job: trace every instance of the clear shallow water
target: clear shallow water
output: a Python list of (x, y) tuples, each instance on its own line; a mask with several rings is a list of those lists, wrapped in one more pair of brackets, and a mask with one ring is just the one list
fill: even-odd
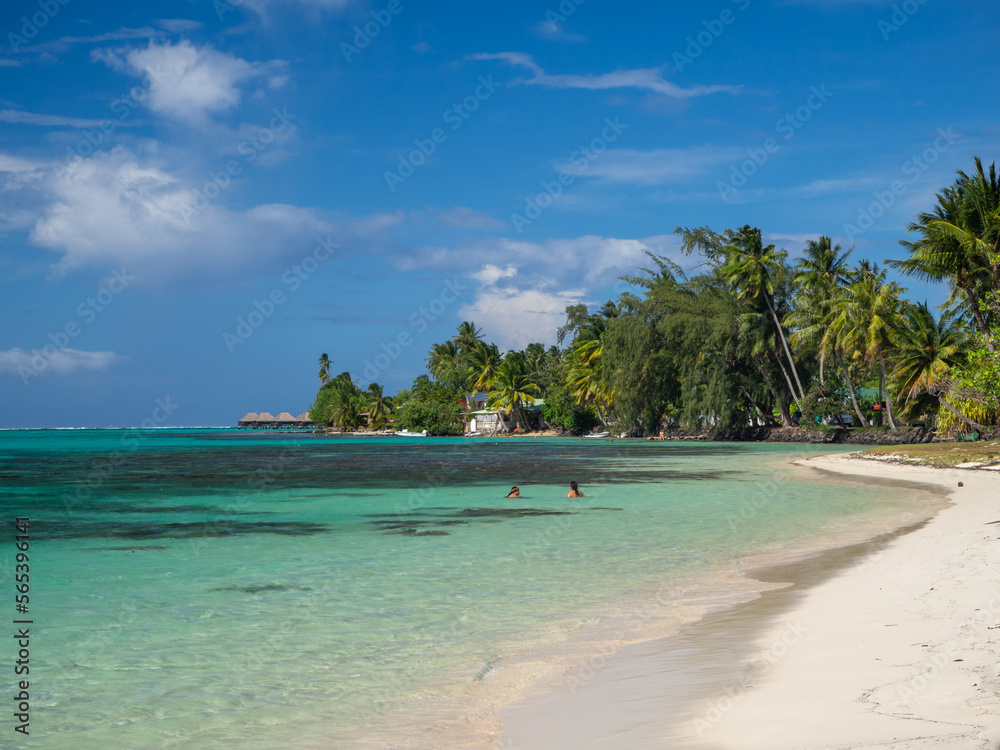
[[(483, 678), (497, 658), (559, 637), (610, 601), (718, 566), (755, 551), (777, 549), (847, 524), (874, 509), (905, 505), (909, 492), (785, 478), (780, 467), (791, 458), (831, 451), (831, 447), (540, 440), (332, 439), (218, 431), (21, 431), (0, 433), (0, 505), (4, 518), (31, 516), (32, 572), (31, 738), (20, 746), (36, 748), (212, 748), (333, 747), (384, 721), (408, 701)], [(13, 618), (13, 527), (0, 542), (3, 581)], [(587, 498), (566, 500), (566, 484), (579, 480)], [(522, 487), (521, 499), (502, 499), (514, 482)], [(0, 690), (10, 696), (14, 683), (5, 669)], [(14, 733), (4, 721), (4, 747)]]

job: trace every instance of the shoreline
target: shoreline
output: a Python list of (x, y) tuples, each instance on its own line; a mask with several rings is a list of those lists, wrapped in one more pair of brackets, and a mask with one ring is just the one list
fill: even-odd
[[(555, 743), (527, 744), (523, 737), (511, 739), (508, 708), (529, 696), (567, 689), (574, 694), (581, 688), (591, 691), (622, 652), (664, 642), (720, 613), (738, 613), (770, 591), (789, 587), (790, 578), (749, 575), (747, 571), (765, 571), (777, 566), (806, 564), (817, 556), (871, 540), (932, 517), (945, 504), (939, 494), (929, 493), (927, 485), (895, 481), (886, 483), (894, 489), (911, 491), (903, 505), (898, 501), (834, 521), (824, 529), (782, 545), (737, 554), (690, 579), (663, 581), (591, 613), (551, 642), (547, 640), (529, 648), (497, 655), (473, 684), (446, 690), (424, 706), (400, 706), (400, 711), (386, 717), (381, 731), (370, 732), (348, 747), (381, 747), (414, 750), (428, 748), (504, 748), (508, 750), (537, 747), (548, 750), (585, 745)], [(777, 481), (803, 479), (835, 483), (850, 492), (852, 486), (870, 485), (871, 481), (819, 474), (799, 460), (776, 460), (772, 466)], [(747, 620), (747, 632), (758, 630), (760, 617)], [(555, 726), (547, 717), (544, 724)]]
[(763, 592), (752, 601), (704, 617), (665, 638), (633, 644), (607, 657), (606, 665), (589, 684), (573, 691), (553, 683), (503, 707), (502, 749), (516, 750), (689, 748), (693, 750), (843, 748), (863, 747), (915, 750), (932, 747), (995, 748), (1000, 735), (1000, 678), (992, 667), (1000, 655), (993, 627), (1000, 631), (1000, 583), (990, 565), (1000, 528), (985, 525), (1000, 518), (1000, 476), (988, 471), (914, 467), (837, 455), (804, 459), (796, 463), (848, 481), (929, 484), (947, 493), (952, 503), (928, 519), (861, 544), (832, 549), (790, 564), (754, 569), (751, 575), (763, 584), (792, 584)]

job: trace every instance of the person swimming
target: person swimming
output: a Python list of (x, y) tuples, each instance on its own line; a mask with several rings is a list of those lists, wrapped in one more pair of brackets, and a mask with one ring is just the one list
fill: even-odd
[(570, 490), (567, 494), (567, 498), (581, 498), (586, 496), (579, 490), (578, 485), (576, 481), (571, 481), (570, 486)]
[(515, 485), (511, 489), (506, 498), (519, 498), (519, 487)]

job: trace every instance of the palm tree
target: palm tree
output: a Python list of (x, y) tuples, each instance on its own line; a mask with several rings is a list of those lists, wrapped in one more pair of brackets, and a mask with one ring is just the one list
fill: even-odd
[(831, 237), (821, 236), (818, 241), (807, 241), (804, 257), (797, 263), (795, 281), (803, 292), (796, 304), (796, 308), (786, 319), (796, 330), (789, 337), (790, 343), (797, 345), (801, 342), (818, 346), (820, 386), (824, 386), (826, 349), (818, 345), (826, 331), (824, 321), (828, 318), (832, 301), (840, 287), (848, 282), (848, 261), (851, 251), (842, 252), (840, 245), (833, 246)]
[(502, 358), (496, 345), (479, 342), (469, 355), (469, 366), (470, 378), (473, 382), (472, 388), (478, 391), (489, 389), (497, 373), (497, 369), (502, 362)]
[(458, 364), (460, 353), (458, 345), (453, 341), (448, 341), (443, 343), (434, 344), (426, 360), (429, 373), (436, 379), (442, 378), (447, 372)]
[(491, 390), (488, 396), (488, 406), (510, 414), (516, 425), (527, 427), (523, 419), (521, 405), (527, 401), (532, 401), (541, 393), (538, 385), (530, 381), (525, 371), (523, 359), (515, 357), (508, 357), (498, 366)]
[(481, 330), (477, 328), (473, 321), (463, 321), (458, 327), (456, 335), (453, 340), (457, 346), (461, 354), (467, 356), (473, 351), (480, 342)]
[(849, 288), (841, 288), (831, 300), (831, 309), (826, 318), (821, 325), (824, 331), (819, 347), (823, 357), (832, 357), (838, 366), (849, 395), (856, 416), (861, 427), (868, 428), (870, 424), (861, 411), (854, 386), (850, 376), (848, 361), (849, 338), (852, 329), (848, 324), (848, 313), (839, 309), (841, 305), (846, 305), (850, 292)]
[[(989, 321), (984, 313), (980, 300), (993, 284), (992, 272), (988, 256), (983, 255), (973, 242), (962, 242), (953, 229), (963, 223), (964, 184), (960, 181), (954, 186), (946, 189), (937, 195), (937, 205), (933, 211), (919, 214), (916, 220), (908, 226), (908, 231), (920, 233), (920, 240), (899, 242), (910, 251), (910, 257), (901, 261), (893, 260), (887, 261), (888, 265), (904, 274), (926, 281), (948, 281), (952, 289), (950, 302), (961, 300), (970, 312), (984, 336), (990, 352), (995, 350), (990, 335)], [(976, 160), (981, 171), (981, 164)]]
[(569, 363), (567, 374), (567, 384), (571, 394), (579, 404), (592, 403), (603, 426), (608, 426), (606, 413), (613, 399), (613, 390), (605, 376), (603, 361), (603, 344), (600, 338), (581, 340), (571, 349), (567, 356)]
[(956, 185), (961, 195), (960, 209), (957, 216), (957, 221), (939, 220), (934, 223), (936, 228), (955, 239), (969, 255), (981, 257), (991, 270), (995, 287), (1000, 287), (1000, 180), (994, 163), (986, 174), (980, 159), (975, 157), (976, 170), (971, 177), (960, 171)]
[(964, 360), (962, 354), (967, 337), (954, 312), (944, 312), (937, 321), (925, 302), (917, 305), (907, 305), (904, 311), (904, 320), (894, 336), (896, 365), (892, 374), (899, 397), (903, 399), (904, 413), (911, 414), (918, 405), (923, 408), (938, 401), (935, 394), (947, 380), (950, 370)]
[(782, 398), (782, 393), (773, 387), (771, 379), (766, 369), (769, 362), (776, 362), (785, 377), (786, 383), (790, 383), (787, 371), (782, 363), (780, 348), (775, 331), (767, 314), (761, 311), (743, 313), (736, 317), (737, 329), (740, 340), (750, 348), (750, 358), (767, 384), (778, 407), (783, 427), (792, 427), (793, 423), (787, 398)]
[(385, 426), (394, 409), (393, 399), (384, 395), (382, 386), (374, 382), (369, 385), (366, 396), (369, 419), (372, 425), (379, 429)]
[(782, 270), (781, 266), (788, 254), (783, 251), (776, 251), (774, 245), (763, 246), (759, 229), (744, 226), (739, 232), (736, 240), (725, 248), (728, 260), (722, 271), (728, 283), (733, 287), (742, 302), (762, 299), (767, 306), (798, 389), (789, 381), (789, 388), (800, 410), (804, 392), (781, 322), (778, 318), (774, 304), (774, 278)]
[(856, 274), (856, 279), (841, 297), (834, 301), (830, 316), (828, 335), (836, 338), (851, 357), (879, 365), (880, 390), (885, 396), (890, 429), (896, 429), (887, 379), (886, 354), (892, 343), (892, 337), (899, 325), (901, 313), (899, 296), (904, 290), (894, 282), (887, 282), (885, 272), (880, 270), (877, 265), (863, 260)]
[(330, 369), (333, 364), (333, 361), (329, 359), (327, 353), (322, 353), (319, 359), (319, 364), (320, 368), (319, 375), (319, 380), (322, 386), (330, 381), (330, 374), (329, 376)]

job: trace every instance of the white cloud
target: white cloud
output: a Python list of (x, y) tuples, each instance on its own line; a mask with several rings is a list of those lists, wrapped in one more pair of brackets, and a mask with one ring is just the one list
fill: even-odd
[(325, 11), (339, 11), (358, 4), (356, 0), (244, 0), (238, 5), (251, 10), (262, 16), (266, 16), (271, 6), (280, 5), (298, 5), (308, 10), (313, 9)]
[(42, 167), (40, 163), (18, 157), (0, 153), (0, 172), (17, 173), (34, 171)]
[[(166, 282), (198, 276), (219, 277), (246, 276), (261, 272), (274, 273), (312, 250), (318, 237), (332, 236), (345, 252), (363, 252), (400, 260), (416, 251), (411, 243), (504, 226), (488, 215), (462, 207), (444, 210), (400, 211), (350, 218), (292, 205), (267, 204), (240, 211), (225, 208), (227, 187), (219, 189), (207, 173), (198, 181), (182, 179), (157, 159), (157, 148), (151, 147), (153, 156), (139, 155), (121, 146), (42, 177), (41, 200), (34, 208), (37, 218), (29, 236), (33, 244), (60, 254), (52, 269), (58, 275), (89, 266), (125, 265), (138, 276), (138, 284)], [(427, 258), (433, 258), (433, 248), (419, 251)]]
[(64, 376), (83, 370), (104, 372), (113, 364), (127, 360), (127, 358), (112, 352), (88, 352), (68, 348), (58, 349), (47, 347), (42, 350), (25, 351), (19, 348), (13, 348), (9, 350), (0, 350), (0, 372), (20, 377), (28, 382), (34, 377), (49, 374)]
[(517, 274), (517, 268), (512, 265), (508, 265), (504, 270), (492, 264), (487, 264), (479, 271), (471, 274), (471, 277), (484, 284), (493, 284), (502, 279), (515, 277)]
[(148, 38), (157, 36), (160, 32), (150, 27), (143, 27), (139, 28), (123, 28), (116, 31), (98, 35), (86, 37), (75, 37), (67, 36), (61, 37), (58, 41), (62, 44), (93, 43), (102, 43), (110, 41), (122, 41)]
[(251, 63), (218, 51), (208, 45), (198, 48), (185, 39), (175, 44), (159, 45), (152, 41), (146, 49), (118, 50), (96, 50), (91, 54), (93, 59), (102, 61), (114, 69), (140, 77), (149, 77), (153, 83), (146, 103), (152, 111), (187, 120), (201, 120), (208, 113), (219, 113), (233, 108), (241, 102), (240, 84), (255, 77), (266, 74), (283, 64), (277, 61), (267, 64)]
[(745, 152), (738, 148), (704, 146), (685, 149), (662, 149), (644, 150), (622, 149), (609, 150), (585, 164), (578, 162), (557, 163), (557, 168), (576, 175), (601, 178), (607, 181), (643, 185), (652, 185), (684, 180), (707, 173), (711, 169), (746, 157)]
[(658, 252), (659, 248), (637, 239), (621, 239), (590, 235), (574, 238), (556, 238), (540, 242), (528, 242), (499, 237), (458, 243), (451, 247), (437, 245), (418, 248), (399, 248), (389, 253), (400, 270), (413, 270), (426, 268), (449, 269), (472, 276), (491, 265), (499, 269), (502, 265), (515, 268), (518, 276), (530, 284), (555, 283), (572, 288), (614, 284), (620, 274), (632, 272), (638, 263), (647, 260), (643, 250)]
[[(99, 127), (103, 120), (69, 117), (28, 112), (20, 110), (0, 109), (0, 122), (42, 126), (43, 127), (65, 127), (80, 128)], [(123, 122), (115, 122), (116, 126), (130, 126), (135, 123)]]
[(532, 27), (533, 31), (538, 35), (542, 37), (553, 41), (569, 43), (581, 43), (587, 41), (585, 36), (566, 31), (561, 25), (552, 21), (544, 20), (539, 22)]
[(31, 232), (32, 243), (63, 254), (54, 269), (61, 274), (87, 265), (117, 263), (137, 269), (141, 282), (187, 275), (194, 272), (213, 274), (232, 273), (234, 269), (250, 273), (276, 259), (293, 258), (311, 248), (316, 236), (332, 230), (332, 224), (310, 209), (284, 205), (263, 205), (238, 213), (207, 201), (195, 189), (215, 184), (195, 185), (184, 183), (160, 167), (142, 164), (132, 152), (120, 146), (109, 153), (102, 152), (50, 177), (51, 198), (48, 207)]
[(661, 76), (666, 66), (643, 69), (627, 69), (599, 75), (587, 75), (547, 74), (528, 54), (513, 52), (473, 54), (469, 59), (482, 60), (502, 60), (514, 66), (526, 68), (533, 74), (531, 78), (516, 82), (527, 85), (539, 85), (550, 88), (570, 89), (606, 90), (626, 88), (649, 90), (662, 95), (674, 98), (687, 98), (719, 93), (739, 94), (742, 90), (742, 86), (715, 85), (684, 88), (666, 80)]
[(505, 349), (520, 349), (533, 342), (539, 341), (546, 344), (555, 344), (558, 327), (565, 323), (565, 307), (580, 303), (584, 295), (582, 290), (550, 292), (542, 288), (519, 289), (514, 287), (499, 287), (488, 285), (480, 289), (474, 302), (461, 308), (458, 314), (462, 320), (473, 320), (482, 327), (486, 340), (492, 340)]

